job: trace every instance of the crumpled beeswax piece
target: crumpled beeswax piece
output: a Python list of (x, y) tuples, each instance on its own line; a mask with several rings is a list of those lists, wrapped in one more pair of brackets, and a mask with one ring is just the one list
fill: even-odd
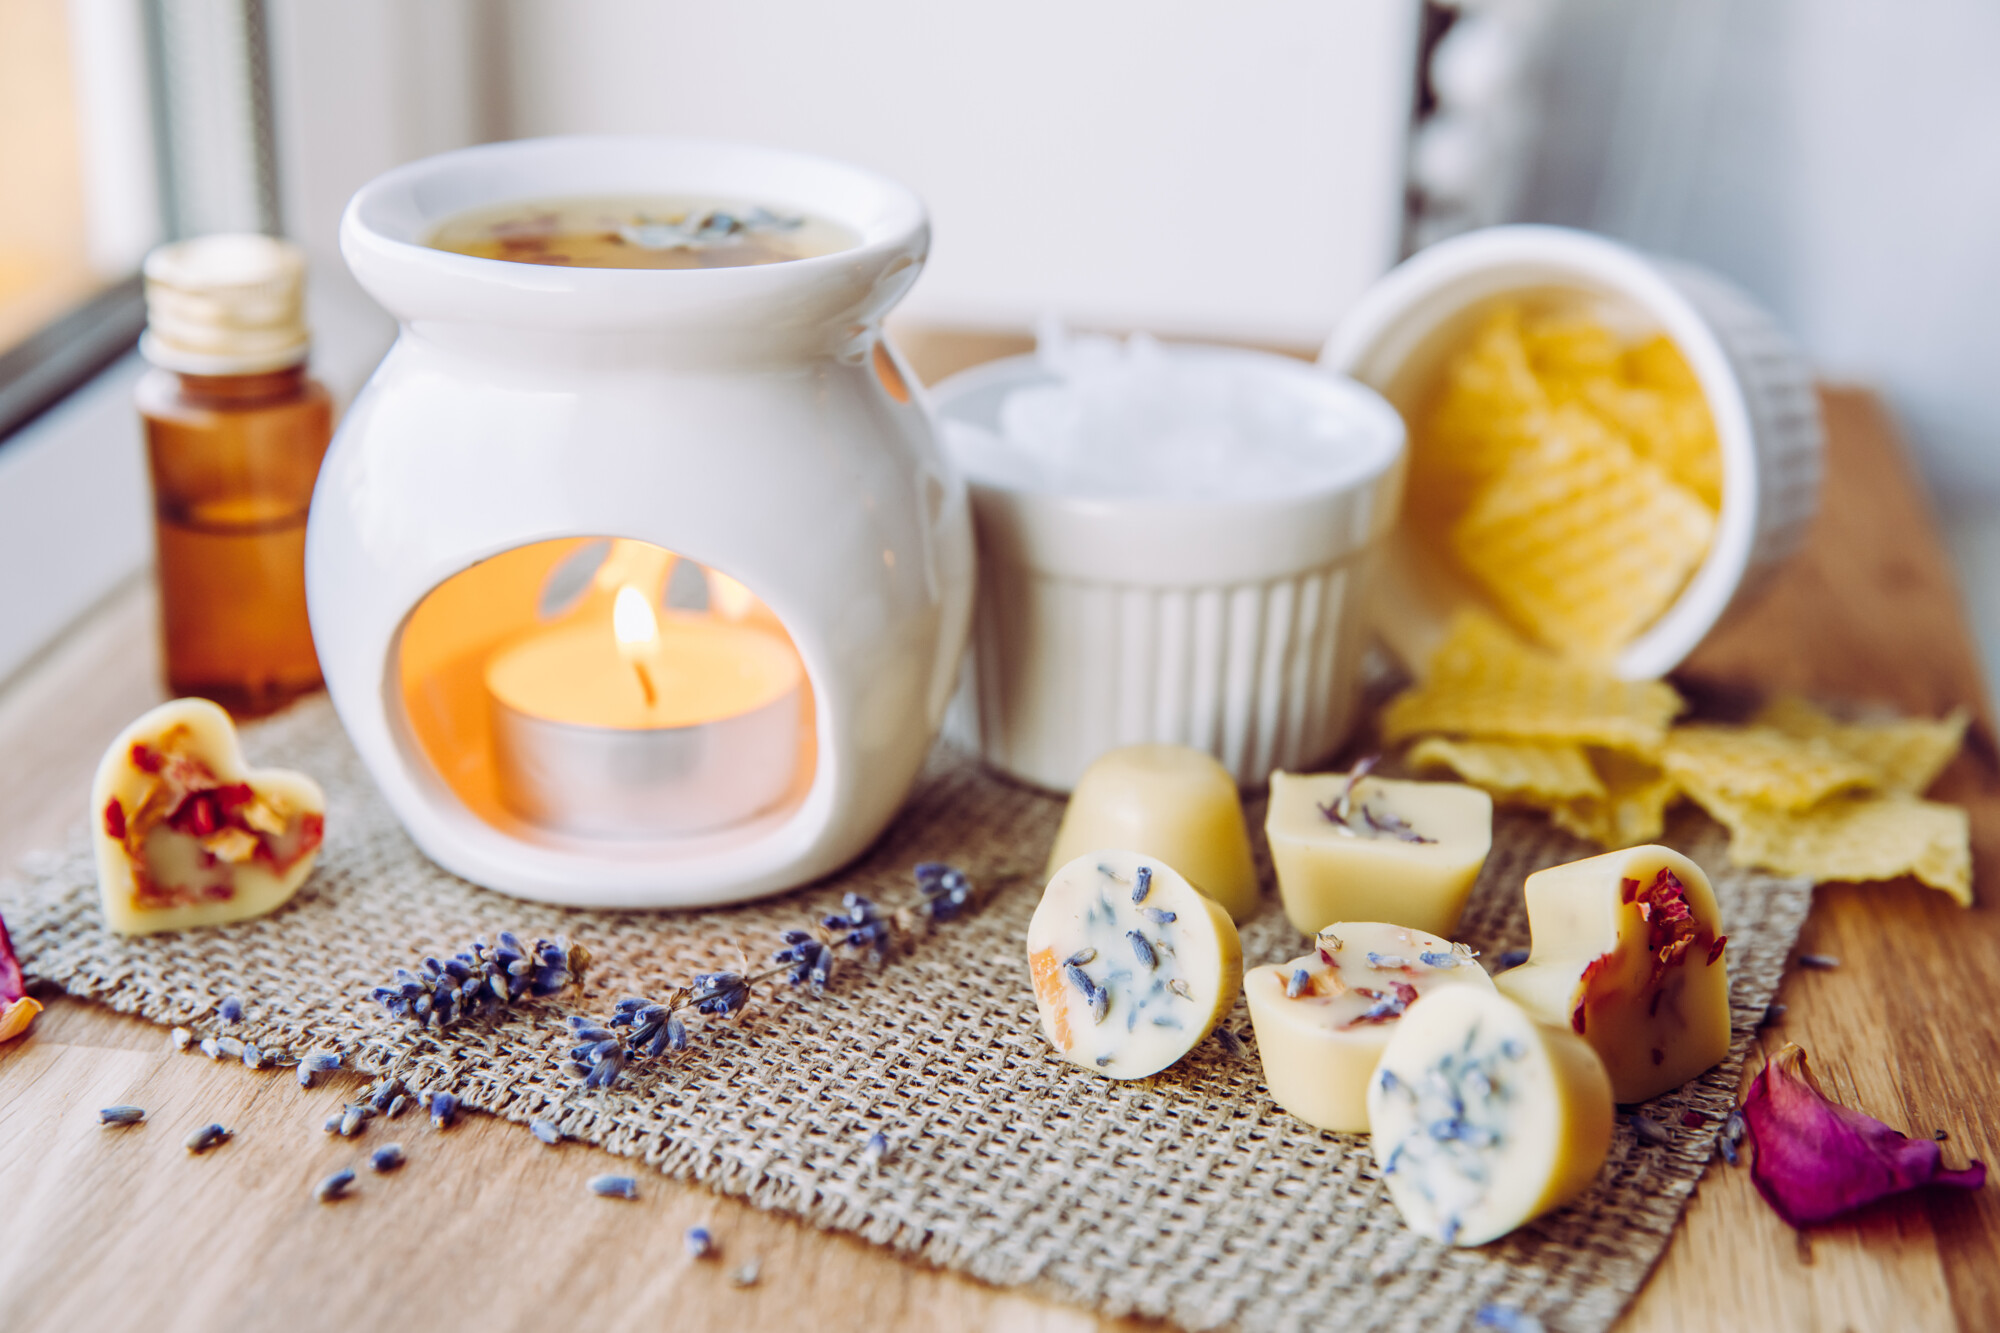
[(24, 1033), (42, 1008), (38, 1002), (24, 995), (25, 979), (14, 952), (3, 918), (0, 918), (0, 1043)]
[(1831, 1220), (1882, 1198), (1932, 1184), (1977, 1189), (1985, 1182), (1986, 1167), (1976, 1160), (1963, 1170), (1943, 1169), (1938, 1143), (1928, 1139), (1911, 1139), (1874, 1118), (1827, 1099), (1813, 1079), (1804, 1050), (1789, 1042), (1753, 1080), (1741, 1110), (1756, 1147), (1751, 1179), (1779, 1216), (1795, 1227)]

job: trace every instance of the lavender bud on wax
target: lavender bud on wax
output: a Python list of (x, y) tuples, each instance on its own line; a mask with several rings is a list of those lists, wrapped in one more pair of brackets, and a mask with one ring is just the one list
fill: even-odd
[(1461, 986), (1437, 991), (1412, 1005), (1388, 1040), (1366, 1098), (1372, 1152), (1390, 1197), (1412, 1230), (1447, 1244), (1470, 1246), (1492, 1241), (1578, 1195), (1595, 1179), (1609, 1151), (1614, 1111), (1610, 1081), (1595, 1052), (1566, 1028), (1542, 1024), (1493, 989)]
[(1400, 926), (1371, 922), (1340, 922), (1320, 933), (1313, 953), (1284, 963), (1251, 969), (1244, 977), (1244, 990), (1270, 1095), (1289, 1114), (1321, 1129), (1354, 1132), (1367, 1130), (1366, 1100), (1369, 1081), (1404, 1012), (1422, 996), (1449, 988), (1469, 988), (1491, 993), (1494, 985), (1467, 947)]
[(1457, 928), (1463, 906), (1491, 847), (1492, 799), (1484, 791), (1459, 783), (1403, 781), (1373, 777), (1358, 765), (1353, 773), (1302, 775), (1273, 771), (1265, 828), (1286, 912), (1296, 929), (1311, 935), (1332, 921), (1383, 921), (1448, 938)]
[[(1075, 858), (1055, 872), (1028, 927), (1027, 950), (1033, 987), (1045, 1035), (1060, 1056), (1087, 1069), (1121, 1079), (1143, 1078), (1170, 1066), (1204, 1039), (1233, 1005), (1241, 984), (1241, 945), (1230, 915), (1164, 862), (1126, 850), (1097, 850)], [(1142, 904), (1133, 903), (1136, 888), (1147, 889)]]

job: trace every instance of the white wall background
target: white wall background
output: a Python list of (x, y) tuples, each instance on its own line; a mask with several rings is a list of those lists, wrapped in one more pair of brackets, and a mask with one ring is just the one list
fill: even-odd
[(1592, 227), (1719, 268), (1769, 304), (1829, 373), (1886, 389), (1940, 499), (1954, 505), (2000, 503), (2000, 74), (2000, 3), (1974, 0), (1561, 0), (1545, 85), (1549, 105), (1524, 213), (1531, 218)]
[(770, 0), (757, 6), (653, 0), (512, 0), (500, 9), (509, 131), (515, 136), (584, 131), (683, 133), (767, 142), (840, 156), (902, 178), (926, 197), (934, 217), (934, 260), (903, 310), (908, 318), (960, 324), (1024, 326), (1046, 308), (1089, 323), (1312, 343), (1325, 336), (1347, 301), (1394, 260), (1402, 211), (1402, 153), (1414, 68), (1416, 0), (1236, 0), (1011, 0), (973, 5), (920, 0)]

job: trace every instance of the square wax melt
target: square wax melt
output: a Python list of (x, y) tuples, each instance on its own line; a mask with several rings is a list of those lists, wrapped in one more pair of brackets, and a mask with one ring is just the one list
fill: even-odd
[(1376, 778), (1361, 770), (1354, 775), (1272, 773), (1266, 830), (1287, 916), (1298, 930), (1311, 935), (1334, 921), (1381, 921), (1449, 938), (1456, 929), (1466, 899), (1492, 845), (1492, 802), (1489, 794), (1464, 784)]

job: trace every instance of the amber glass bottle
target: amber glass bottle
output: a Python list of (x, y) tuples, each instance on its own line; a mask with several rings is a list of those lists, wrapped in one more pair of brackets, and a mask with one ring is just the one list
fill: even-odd
[(155, 367), (141, 380), (136, 397), (144, 423), (153, 485), (165, 675), (173, 694), (207, 697), (242, 717), (267, 712), (321, 686), (307, 615), (304, 582), (305, 531), (312, 490), (332, 429), (332, 404), (326, 389), (306, 375), (301, 262), (294, 247), (262, 237), (208, 237), (163, 248), (147, 263), (149, 330), (141, 348)]

